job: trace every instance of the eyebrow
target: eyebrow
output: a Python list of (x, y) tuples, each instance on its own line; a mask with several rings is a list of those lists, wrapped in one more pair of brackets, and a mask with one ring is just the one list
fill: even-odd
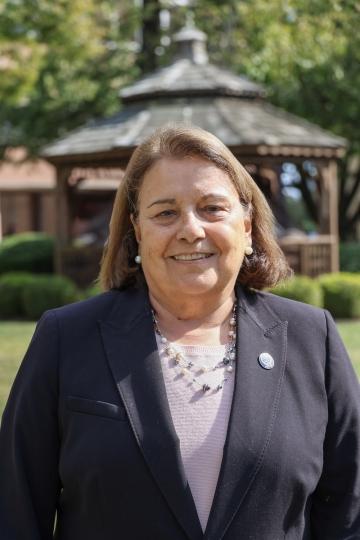
[(155, 205), (168, 204), (175, 204), (176, 200), (173, 198), (167, 198), (165, 199), (160, 199), (155, 201), (150, 204), (147, 208), (149, 208)]
[[(150, 208), (155, 205), (170, 204), (175, 204), (177, 199), (173, 198), (166, 198), (164, 199), (160, 199), (155, 201), (150, 204), (147, 208)], [(217, 193), (209, 193), (202, 197), (201, 200), (216, 199), (224, 200), (228, 200), (228, 197), (224, 195)]]
[(212, 199), (225, 200), (229, 200), (229, 197), (226, 196), (219, 193), (210, 193), (201, 198), (203, 199), (202, 200)]

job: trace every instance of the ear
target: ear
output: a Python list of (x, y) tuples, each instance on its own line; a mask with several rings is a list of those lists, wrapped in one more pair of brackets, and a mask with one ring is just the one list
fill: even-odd
[(135, 236), (138, 243), (139, 244), (141, 240), (141, 236), (139, 224), (136, 217), (135, 218), (134, 214), (130, 214), (130, 219), (132, 224), (134, 228)]
[(250, 245), (251, 247), (252, 241), (251, 235), (252, 231), (252, 224), (251, 217), (249, 216), (245, 216), (244, 219), (244, 231), (245, 237), (248, 241), (248, 245)]

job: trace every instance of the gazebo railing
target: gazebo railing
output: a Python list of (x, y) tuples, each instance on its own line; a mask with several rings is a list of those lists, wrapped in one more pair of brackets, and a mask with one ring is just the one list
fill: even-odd
[(288, 261), (295, 274), (300, 274), (315, 277), (321, 274), (331, 272), (335, 272), (339, 270), (338, 248), (338, 241), (336, 237), (331, 235), (321, 235), (314, 237), (290, 236), (282, 238), (279, 242), (280, 246), (285, 254)]
[(74, 247), (70, 246), (62, 250), (61, 255), (62, 265), (61, 272), (70, 278), (79, 286), (84, 288), (94, 283), (98, 275), (100, 268), (100, 261), (102, 256), (103, 248), (104, 247), (91, 245), (92, 246)]
[[(320, 235), (316, 237), (287, 236), (279, 240), (280, 246), (285, 254), (288, 261), (295, 274), (307, 275), (311, 277), (315, 277), (321, 274), (331, 272), (338, 271), (338, 242), (336, 236), (326, 235)], [(83, 287), (87, 286), (93, 282), (97, 276), (103, 248), (99, 246), (69, 247), (62, 249), (62, 272), (75, 281), (78, 285)]]

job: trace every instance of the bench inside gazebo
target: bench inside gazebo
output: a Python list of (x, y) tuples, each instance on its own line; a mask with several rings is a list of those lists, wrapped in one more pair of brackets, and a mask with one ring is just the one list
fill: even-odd
[[(295, 272), (312, 276), (338, 270), (338, 234), (337, 163), (344, 153), (346, 141), (302, 119), (273, 106), (266, 101), (264, 88), (246, 78), (209, 63), (206, 48), (206, 34), (189, 24), (172, 37), (177, 46), (177, 53), (170, 64), (142, 78), (121, 91), (122, 108), (115, 116), (91, 123), (71, 133), (45, 148), (43, 154), (57, 169), (56, 198), (56, 228), (57, 232), (56, 267), (58, 272), (69, 275), (82, 284), (88, 283), (96, 277), (103, 244), (106, 238), (108, 221), (115, 190), (120, 182), (127, 163), (135, 147), (156, 128), (168, 122), (182, 122), (199, 126), (213, 133), (222, 140), (249, 171), (265, 193), (277, 217), (276, 208), (280, 186), (280, 171), (283, 164), (288, 162), (300, 166), (304, 161), (311, 162), (317, 171), (316, 183), (318, 194), (317, 216), (318, 226), (317, 234), (309, 236), (282, 226), (279, 242)], [(76, 235), (83, 240), (74, 241)]]

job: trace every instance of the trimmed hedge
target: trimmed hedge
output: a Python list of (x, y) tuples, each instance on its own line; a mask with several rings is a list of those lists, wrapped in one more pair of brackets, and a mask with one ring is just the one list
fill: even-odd
[(354, 273), (338, 272), (340, 273), (326, 274), (314, 279), (304, 276), (297, 276), (286, 282), (270, 290), (274, 294), (303, 302), (327, 309), (336, 318), (356, 318), (360, 317), (360, 273)]
[(303, 302), (316, 306), (321, 307), (323, 306), (323, 294), (321, 286), (317, 281), (305, 276), (296, 276), (280, 285), (270, 290), (276, 295)]
[(99, 294), (103, 291), (98, 283), (96, 283), (82, 291), (82, 298), (86, 299), (91, 298)]
[(33, 279), (33, 275), (27, 273), (15, 272), (13, 273), (5, 274), (0, 276), (0, 319), (5, 319), (20, 318), (24, 316), (23, 300), (22, 299), (24, 290)]
[(360, 274), (340, 272), (341, 273), (325, 274), (319, 277), (318, 281), (323, 291), (324, 297), (324, 307), (329, 310), (334, 317), (341, 318), (355, 318), (360, 317)]
[(31, 232), (7, 236), (0, 243), (0, 274), (17, 271), (21, 271), (33, 273), (53, 273), (54, 239), (50, 236), (41, 233)]
[[(85, 291), (80, 292), (72, 281), (68, 278), (56, 275), (34, 274), (23, 272), (14, 272), (0, 275), (0, 319), (26, 317), (32, 319), (38, 319), (44, 311), (76, 301), (82, 298), (91, 298), (102, 291), (97, 283)], [(315, 280), (305, 276), (298, 276), (271, 290), (275, 294), (328, 309), (334, 317), (343, 318), (353, 318), (360, 317), (360, 275), (355, 273), (324, 274)]]
[(79, 292), (73, 282), (66, 277), (41, 274), (33, 274), (16, 272), (0, 275), (0, 319), (22, 318), (39, 319), (44, 311), (70, 303), (79, 299)]
[(79, 299), (79, 293), (74, 283), (69, 279), (63, 276), (41, 275), (37, 275), (28, 283), (23, 292), (22, 299), (25, 316), (31, 319), (37, 319), (42, 315), (44, 311), (70, 303)]

